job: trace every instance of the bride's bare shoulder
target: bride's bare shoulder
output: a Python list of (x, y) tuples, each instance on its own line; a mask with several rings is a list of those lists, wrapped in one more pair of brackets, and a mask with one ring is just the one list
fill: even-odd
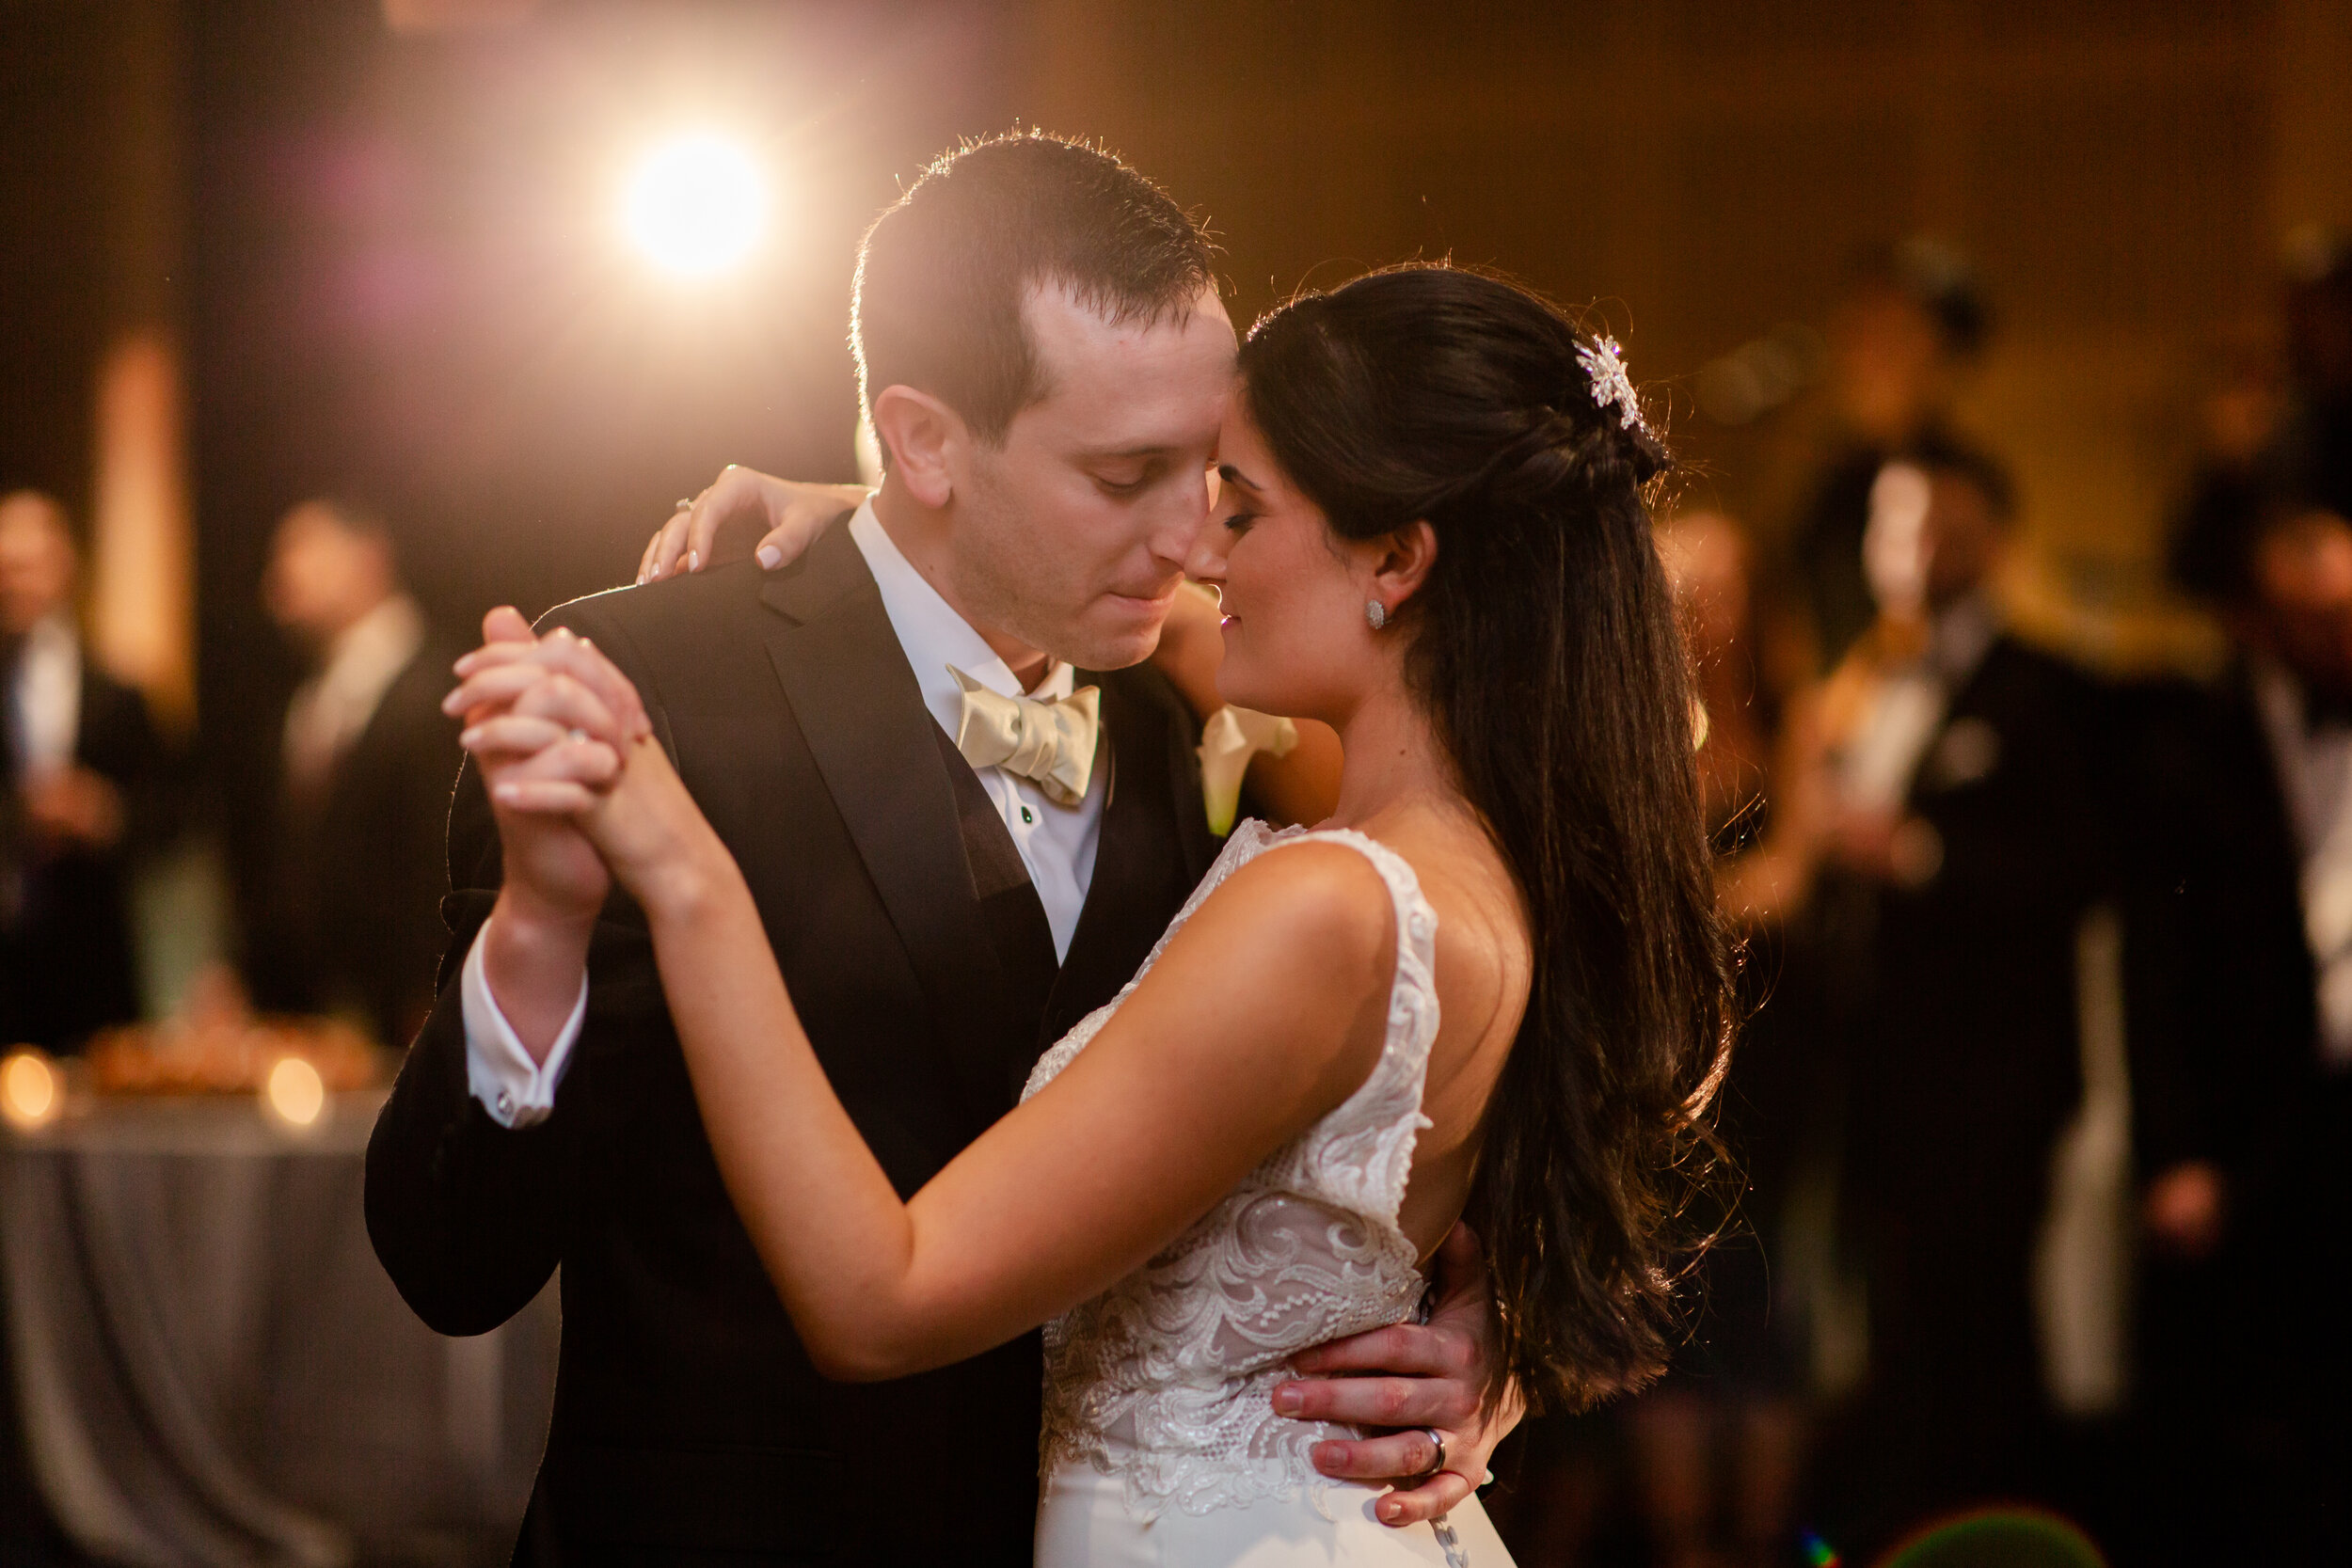
[(1354, 954), (1375, 958), (1392, 946), (1392, 895), (1378, 870), (1361, 850), (1330, 839), (1308, 838), (1273, 845), (1233, 872), (1194, 917), (1255, 930), (1265, 940), (1286, 946), (1300, 946), (1331, 959)]
[(1186, 921), (1104, 1031), (1151, 1041), (1149, 1054), (1163, 1063), (1184, 1056), (1192, 1071), (1248, 1084), (1299, 1109), (1302, 1127), (1359, 1086), (1379, 1052), (1395, 959), (1394, 900), (1379, 872), (1359, 849), (1327, 840), (1305, 840), (1272, 847), (1235, 869)]

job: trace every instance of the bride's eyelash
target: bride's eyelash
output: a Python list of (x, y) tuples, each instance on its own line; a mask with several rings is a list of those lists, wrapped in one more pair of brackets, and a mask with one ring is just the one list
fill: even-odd
[(1246, 531), (1261, 515), (1248, 511), (1241, 511), (1229, 515), (1224, 521), (1224, 526), (1231, 531), (1238, 533)]

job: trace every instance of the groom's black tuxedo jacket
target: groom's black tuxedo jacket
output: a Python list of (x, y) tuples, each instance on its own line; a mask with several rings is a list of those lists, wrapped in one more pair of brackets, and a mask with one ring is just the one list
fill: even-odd
[[(521, 1563), (1028, 1562), (1035, 1506), (1040, 1365), (1035, 1335), (961, 1364), (889, 1384), (834, 1385), (815, 1374), (725, 1194), (704, 1134), (639, 911), (616, 896), (594, 940), (586, 1022), (549, 1119), (526, 1131), (502, 1130), (469, 1095), (457, 970), (494, 900), (501, 864), (494, 822), (470, 763), (460, 778), (450, 832), (452, 937), (436, 1009), (409, 1053), (368, 1150), (367, 1215), (378, 1255), (408, 1303), (441, 1333), (479, 1334), (518, 1311), (561, 1264), (563, 1345), (551, 1432), (516, 1560)], [(1091, 890), (1067, 958), (1057, 971), (1046, 917), (1002, 821), (924, 705), (860, 551), (838, 526), (784, 574), (739, 565), (575, 602), (549, 617), (593, 639), (638, 685), (660, 740), (745, 873), (802, 1018), (836, 1091), (902, 1195), (910, 1195), (1011, 1104), (1041, 1050), (1126, 982), (1202, 873), (1213, 851), (1198, 782), (1197, 726), (1168, 684), (1148, 668), (1098, 675), (1111, 775)]]

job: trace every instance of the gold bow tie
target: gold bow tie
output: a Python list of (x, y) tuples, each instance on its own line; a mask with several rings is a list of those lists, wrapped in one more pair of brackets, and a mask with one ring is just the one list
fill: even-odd
[(949, 666), (961, 695), (956, 746), (974, 767), (999, 767), (1035, 782), (1050, 800), (1066, 806), (1078, 805), (1086, 797), (1098, 743), (1100, 689), (1089, 686), (1054, 700), (1004, 696), (986, 688), (962, 671)]

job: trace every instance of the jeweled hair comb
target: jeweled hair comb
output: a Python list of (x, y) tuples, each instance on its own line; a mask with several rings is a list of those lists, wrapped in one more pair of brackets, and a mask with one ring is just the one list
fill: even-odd
[(1577, 360), (1587, 375), (1591, 396), (1598, 408), (1618, 410), (1622, 428), (1639, 430), (1646, 436), (1649, 433), (1634, 387), (1628, 374), (1618, 342), (1612, 337), (1604, 335), (1578, 347)]

